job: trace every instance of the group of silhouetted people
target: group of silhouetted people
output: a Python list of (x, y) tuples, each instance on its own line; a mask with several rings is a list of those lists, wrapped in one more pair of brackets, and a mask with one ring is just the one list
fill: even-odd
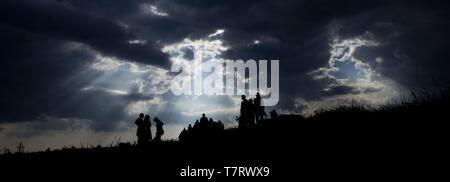
[(261, 101), (261, 97), (259, 93), (257, 93), (255, 98), (253, 100), (251, 99), (247, 100), (245, 95), (241, 95), (242, 102), (241, 100), (240, 117), (237, 119), (239, 123), (239, 128), (250, 128), (254, 126), (264, 119), (267, 115), (265, 111)]
[[(144, 145), (152, 141), (152, 136), (151, 129), (152, 124), (151, 124), (149, 115), (145, 115), (145, 118), (143, 113), (139, 113), (139, 117), (135, 122), (135, 123), (138, 127), (137, 129), (138, 145)], [(154, 139), (153, 140), (156, 141), (161, 141), (161, 137), (164, 133), (163, 127), (163, 123), (156, 117), (153, 119), (156, 124), (156, 134)]]
[[(240, 115), (237, 119), (238, 123), (238, 128), (241, 129), (251, 128), (255, 126), (263, 126), (264, 121), (267, 116), (262, 103), (261, 97), (259, 93), (257, 93), (255, 98), (247, 100), (245, 95), (241, 95), (242, 103), (241, 101)], [(211, 118), (208, 119), (203, 113), (202, 117), (194, 123), (193, 127), (190, 123), (186, 130), (184, 127), (179, 136), (179, 141), (188, 140), (202, 140), (202, 138), (214, 138), (219, 136), (223, 133), (224, 129), (224, 125), (220, 120), (216, 122)], [(141, 113), (135, 123), (138, 127), (137, 131), (138, 143), (139, 145), (148, 143), (148, 142), (152, 141), (151, 127), (150, 116)], [(154, 141), (161, 141), (161, 137), (164, 133), (163, 127), (163, 123), (155, 116), (154, 121), (156, 124), (156, 133)], [(274, 110), (270, 112), (271, 119), (278, 119), (278, 113)]]
[(224, 126), (222, 122), (220, 120), (216, 122), (211, 118), (208, 119), (205, 115), (206, 114), (202, 114), (202, 117), (194, 123), (193, 127), (190, 123), (187, 129), (183, 127), (183, 129), (179, 136), (179, 140), (182, 141), (202, 139), (210, 138), (215, 138), (221, 134), (224, 130)]

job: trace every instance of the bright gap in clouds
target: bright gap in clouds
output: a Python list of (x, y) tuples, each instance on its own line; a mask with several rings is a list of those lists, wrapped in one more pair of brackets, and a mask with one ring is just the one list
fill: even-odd
[[(300, 98), (295, 98), (295, 106), (298, 108), (303, 107), (302, 114), (308, 115), (312, 114), (315, 110), (332, 106), (349, 104), (353, 102), (375, 106), (381, 104), (393, 101), (395, 99), (400, 97), (403, 89), (402, 86), (376, 72), (367, 61), (358, 59), (353, 56), (355, 50), (361, 47), (365, 47), (379, 46), (378, 42), (360, 37), (343, 40), (335, 39), (330, 45), (331, 49), (330, 51), (331, 55), (326, 65), (309, 73), (315, 80), (328, 79), (334, 81), (323, 89), (323, 94), (320, 100), (310, 101)], [(337, 91), (343, 88), (347, 89), (342, 94)], [(376, 63), (379, 64), (382, 58), (377, 58)]]
[[(141, 113), (148, 114), (152, 117), (159, 117), (166, 123), (165, 128), (167, 132), (163, 138), (176, 138), (177, 131), (171, 131), (173, 127), (180, 128), (169, 118), (165, 117), (161, 118), (160, 114), (168, 115), (166, 111), (171, 110), (172, 104), (168, 102), (170, 84), (172, 78), (165, 69), (149, 65), (145, 65), (115, 58), (105, 57), (98, 56), (97, 62), (93, 63), (90, 67), (92, 69), (104, 72), (104, 74), (93, 83), (89, 88), (100, 88), (110, 93), (127, 93), (128, 96), (137, 98), (129, 102), (122, 110), (131, 118), (135, 119)], [(134, 125), (133, 121), (129, 121), (133, 127)], [(120, 88), (122, 90), (116, 90)]]
[(221, 35), (226, 31), (223, 29), (219, 29), (217, 30), (216, 31), (216, 32), (212, 34), (211, 34), (207, 37), (211, 38), (219, 35)]
[[(203, 95), (201, 96), (173, 96), (177, 99), (174, 100), (175, 110), (179, 110), (183, 119), (187, 121), (186, 124), (191, 123), (196, 119), (200, 118), (202, 113), (206, 113), (207, 117), (211, 117), (215, 120), (220, 120), (229, 126), (236, 125), (234, 116), (238, 116), (238, 104), (240, 100), (228, 95), (218, 96), (214, 95), (210, 96)], [(223, 45), (223, 41), (219, 39), (219, 35), (221, 35), (226, 31), (223, 29), (219, 29), (207, 37), (196, 40), (192, 40), (187, 38), (180, 42), (163, 47), (162, 51), (170, 55), (170, 61), (174, 64), (183, 65), (183, 70), (190, 71), (191, 67), (187, 66), (192, 63), (194, 55), (202, 55), (203, 63), (215, 61), (220, 64), (223, 64), (225, 60), (221, 56), (222, 53), (230, 48)], [(207, 79), (211, 75), (208, 73), (203, 73), (203, 81)], [(186, 76), (186, 79), (191, 79), (190, 76)]]
[(144, 4), (141, 4), (140, 8), (142, 12), (142, 13), (147, 14), (152, 14), (158, 16), (168, 16), (168, 13), (165, 12), (161, 10), (157, 7), (154, 5), (148, 4), (146, 3), (142, 3)]

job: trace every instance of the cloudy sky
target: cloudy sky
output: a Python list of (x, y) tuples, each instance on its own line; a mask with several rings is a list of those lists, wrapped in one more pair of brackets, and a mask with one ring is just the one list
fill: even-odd
[(448, 84), (450, 80), (450, 63), (447, 59), (450, 27), (449, 4), (438, 1), (335, 1), (297, 1), (260, 0), (256, 1), (142, 0), (43, 0), (39, 1), (3, 0), (0, 4), (0, 86), (0, 147), (14, 148), (20, 140), (25, 143), (26, 151), (40, 150), (50, 147), (108, 144), (115, 140), (136, 141), (134, 121), (140, 112), (156, 116), (165, 122), (165, 139), (176, 138), (180, 130), (204, 113), (216, 120), (222, 120), (229, 128), (236, 125), (234, 118), (239, 115), (239, 96), (174, 96), (170, 91), (171, 80), (178, 74), (170, 72), (172, 63), (179, 61), (190, 62), (197, 51), (210, 51), (213, 58), (221, 60), (232, 59), (279, 60), (280, 99), (277, 105), (266, 109), (277, 109), (284, 113), (297, 113), (307, 115), (319, 108), (356, 101), (366, 104), (377, 104), (394, 101), (410, 90), (429, 88)]

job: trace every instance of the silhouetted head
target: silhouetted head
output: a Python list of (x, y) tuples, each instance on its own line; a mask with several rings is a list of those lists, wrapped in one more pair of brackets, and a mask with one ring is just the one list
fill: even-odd
[(150, 116), (149, 115), (145, 115), (144, 121), (145, 120), (150, 120)]
[(244, 96), (243, 94), (241, 97), (242, 100), (245, 100), (246, 98), (245, 94)]
[(250, 102), (248, 103), (251, 103), (252, 105), (253, 101), (252, 99), (247, 100)]
[(260, 93), (258, 91), (256, 95), (257, 98), (260, 97)]
[(139, 115), (139, 118), (143, 118), (144, 116), (143, 112), (142, 114), (141, 112)]
[(213, 119), (211, 118), (208, 120), (211, 122), (213, 122)]
[(219, 119), (218, 123), (222, 123)]
[(155, 117), (154, 117), (154, 119), (153, 119), (155, 123), (162, 123), (161, 119), (160, 121), (159, 118)]
[(205, 114), (203, 112), (202, 117), (205, 117)]

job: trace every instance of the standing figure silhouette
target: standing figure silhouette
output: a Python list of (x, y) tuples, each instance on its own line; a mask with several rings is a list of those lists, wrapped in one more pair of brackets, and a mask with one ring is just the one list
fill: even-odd
[(156, 134), (154, 140), (157, 141), (161, 141), (161, 137), (164, 133), (163, 127), (163, 123), (156, 117), (155, 116), (154, 121), (156, 124)]
[(262, 121), (264, 116), (266, 115), (264, 109), (264, 105), (263, 107), (260, 94), (259, 91), (256, 95), (256, 98), (254, 100), (254, 104), (256, 108), (256, 120), (257, 122)]
[(242, 95), (241, 97), (242, 103), (241, 101), (240, 116), (238, 119), (239, 120), (238, 127), (238, 128), (242, 129), (247, 127), (248, 121), (249, 120), (248, 115), (248, 104), (249, 106), (248, 100), (247, 100), (245, 95)]
[(145, 139), (146, 137), (145, 126), (143, 118), (144, 118), (144, 114), (140, 112), (139, 117), (135, 122), (135, 123), (137, 126), (137, 132), (136, 134), (138, 138), (138, 145), (142, 145), (144, 144), (146, 139)]
[(201, 130), (205, 131), (206, 128), (207, 130), (208, 123), (208, 119), (203, 112), (201, 119), (200, 117), (200, 126)]
[(145, 140), (144, 142), (146, 143), (151, 141), (152, 140), (151, 127), (150, 117), (149, 115), (145, 115), (144, 122), (143, 124), (145, 136), (144, 140)]
[(224, 129), (224, 125), (223, 124), (219, 119), (218, 123), (218, 127), (219, 131), (223, 131)]

